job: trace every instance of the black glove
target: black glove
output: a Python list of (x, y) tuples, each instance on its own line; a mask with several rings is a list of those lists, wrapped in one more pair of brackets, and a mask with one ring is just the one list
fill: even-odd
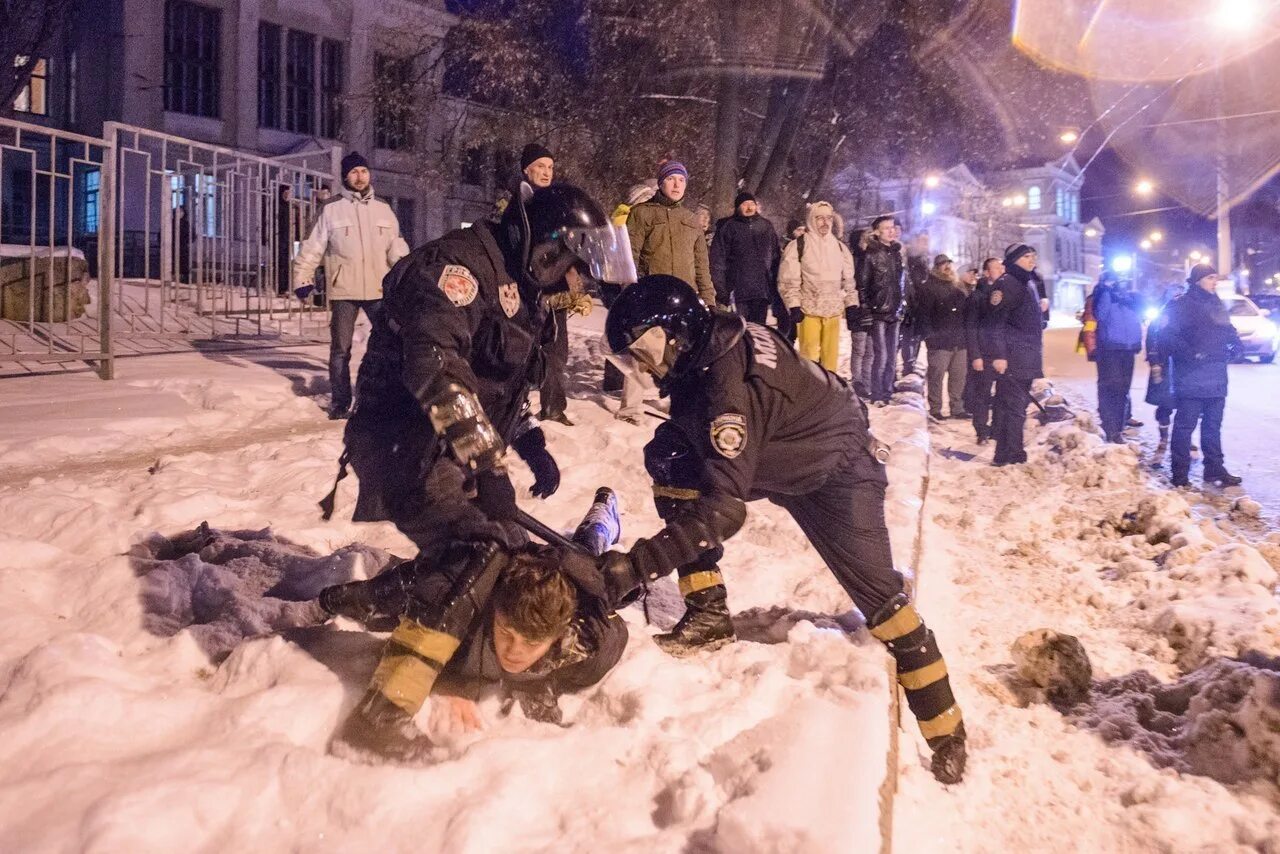
[(855, 332), (859, 330), (861, 323), (861, 308), (858, 306), (848, 306), (845, 311), (846, 324), (850, 332)]
[(560, 485), (561, 477), (557, 463), (547, 450), (545, 435), (541, 427), (535, 427), (522, 434), (512, 443), (512, 447), (526, 464), (534, 475), (535, 481), (531, 489), (531, 495), (544, 499), (554, 494)]
[(801, 308), (797, 307), (789, 310), (790, 317), (791, 321), (794, 325), (799, 326), (805, 318), (805, 314)]
[(475, 482), (477, 495), (476, 503), (491, 520), (508, 522), (514, 521), (518, 512), (514, 488), (508, 475), (501, 471), (487, 471), (476, 475)]
[(642, 585), (643, 581), (628, 554), (620, 551), (607, 551), (598, 559), (600, 571), (603, 576), (608, 602), (611, 608), (618, 610), (635, 600)]

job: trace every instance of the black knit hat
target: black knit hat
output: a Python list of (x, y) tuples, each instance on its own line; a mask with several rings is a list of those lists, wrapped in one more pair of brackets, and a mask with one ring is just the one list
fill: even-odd
[(1197, 285), (1201, 280), (1210, 275), (1217, 275), (1217, 270), (1213, 265), (1205, 263), (1194, 265), (1189, 272), (1187, 281), (1191, 285)]
[(744, 190), (737, 194), (734, 200), (734, 206), (735, 210), (741, 206), (744, 202), (757, 200), (753, 193)]
[(554, 161), (554, 156), (548, 149), (538, 143), (529, 143), (522, 149), (520, 157), (520, 168), (522, 171), (535, 161), (545, 157)]
[(1021, 258), (1036, 252), (1035, 248), (1026, 244), (1018, 243), (1010, 246), (1006, 249), (1004, 263), (1007, 266), (1011, 266)]
[(342, 158), (341, 165), (341, 176), (345, 181), (345, 177), (354, 169), (360, 167), (368, 168), (368, 162), (365, 157), (358, 152), (352, 151)]

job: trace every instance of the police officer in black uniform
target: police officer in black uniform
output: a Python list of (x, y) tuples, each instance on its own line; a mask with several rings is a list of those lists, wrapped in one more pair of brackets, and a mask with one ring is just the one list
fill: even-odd
[[(629, 246), (592, 199), (574, 186), (556, 185), (535, 190), (524, 184), (497, 225), (482, 222), (450, 233), (413, 251), (394, 266), (384, 281), (384, 298), (358, 378), (356, 410), (346, 429), (340, 480), (349, 464), (360, 480), (354, 521), (391, 521), (420, 548), (414, 571), (420, 588), (411, 590), (408, 612), (392, 635), (370, 688), (334, 740), (349, 747), (383, 756), (415, 756), (422, 752), (412, 719), (487, 596), (502, 556), (524, 545), (527, 538), (514, 522), (518, 507), (504, 458), (509, 443), (536, 475), (532, 494), (546, 498), (559, 487), (559, 472), (541, 430), (527, 420), (527, 393), (542, 381), (541, 348), (550, 325), (541, 294), (559, 282), (586, 276), (623, 285), (636, 280)], [(327, 518), (333, 508), (333, 492), (322, 502)], [(459, 560), (458, 549), (471, 552)]]
[(649, 276), (624, 291), (608, 313), (606, 337), (614, 353), (628, 353), (657, 379), (660, 392), (671, 397), (671, 419), (660, 426), (645, 450), (646, 466), (653, 478), (656, 505), (667, 526), (652, 538), (638, 540), (629, 553), (606, 552), (603, 570), (616, 602), (642, 584), (677, 570), (688, 610), (672, 631), (655, 639), (674, 654), (716, 647), (735, 639), (718, 562), (723, 554), (722, 543), (738, 531), (746, 519), (746, 502), (763, 497), (788, 510), (863, 614), (872, 635), (886, 643), (897, 662), (899, 680), (934, 754), (933, 771), (943, 782), (958, 782), (965, 763), (964, 728), (939, 647), (904, 591), (903, 578), (894, 568), (884, 513), (886, 478), (883, 456), (888, 450), (870, 435), (865, 408), (842, 379), (797, 355), (787, 341), (770, 329), (706, 307), (687, 284), (669, 276)]
[(992, 419), (992, 432), (996, 445), (993, 462), (997, 466), (1024, 463), (1027, 459), (1023, 442), (1027, 406), (1030, 400), (1033, 380), (1043, 376), (1043, 318), (1041, 306), (1042, 280), (1035, 270), (1038, 259), (1036, 251), (1026, 244), (1016, 244), (1008, 248), (1004, 262), (1006, 272), (994, 284), (988, 298), (990, 309), (985, 318), (987, 348), (986, 353), (997, 376)]

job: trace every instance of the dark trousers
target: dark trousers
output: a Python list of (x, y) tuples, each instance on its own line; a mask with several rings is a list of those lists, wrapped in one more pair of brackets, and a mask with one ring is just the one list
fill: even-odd
[(972, 422), (978, 439), (983, 440), (990, 438), (992, 431), (991, 415), (993, 407), (994, 387), (997, 374), (984, 364), (984, 370), (980, 372), (972, 369), (972, 360), (970, 358), (965, 387), (965, 407), (972, 416)]
[(945, 381), (951, 416), (965, 412), (964, 396), (968, 362), (965, 349), (935, 349), (931, 347), (928, 352), (927, 377), (927, 393), (929, 407), (932, 413), (942, 413), (943, 386)]
[(1174, 412), (1173, 406), (1168, 406), (1162, 405), (1157, 407), (1155, 416), (1158, 424), (1163, 427), (1168, 427), (1171, 423)]
[(771, 300), (765, 299), (735, 300), (735, 308), (737, 313), (748, 322), (764, 325), (766, 322)]
[(567, 379), (567, 365), (569, 353), (569, 336), (567, 326), (568, 310), (557, 310), (553, 312), (557, 338), (544, 350), (546, 372), (540, 390), (540, 418), (550, 418), (563, 416), (567, 404), (565, 387)]
[(771, 501), (787, 510), (861, 612), (869, 619), (879, 613), (888, 601), (903, 591), (903, 577), (894, 567), (884, 508), (887, 479), (884, 467), (861, 449), (852, 461), (837, 469), (823, 486), (814, 492), (799, 496), (770, 496)]
[[(624, 379), (622, 372), (610, 361), (605, 359), (602, 388), (603, 392), (620, 392), (623, 387)], [(622, 290), (621, 286), (611, 284), (601, 283), (600, 288), (601, 300), (606, 310), (610, 309)]]
[(1176, 477), (1185, 478), (1189, 472), (1191, 439), (1198, 422), (1200, 430), (1200, 443), (1204, 458), (1204, 472), (1207, 477), (1224, 471), (1224, 455), (1221, 442), (1221, 429), (1225, 407), (1225, 397), (1207, 398), (1198, 398), (1178, 396), (1176, 402), (1176, 412), (1174, 416), (1171, 445), (1172, 474)]
[(870, 335), (870, 342), (873, 353), (873, 358), (870, 394), (873, 401), (888, 402), (893, 394), (900, 322), (896, 321), (883, 321), (877, 319), (873, 324)]
[(381, 308), (381, 300), (358, 301), (354, 300), (332, 300), (330, 306), (330, 329), (331, 341), (329, 367), (331, 390), (331, 408), (343, 410), (349, 409), (352, 402), (352, 389), (350, 371), (351, 349), (355, 324), (359, 311), (363, 310), (370, 322), (375, 323)]
[(1107, 350), (1096, 350), (1098, 408), (1103, 431), (1108, 438), (1120, 435), (1128, 420), (1130, 409), (1130, 394), (1135, 364), (1135, 352)]
[(790, 317), (790, 313), (779, 295), (775, 294), (772, 298), (771, 305), (773, 315), (778, 332), (789, 341), (794, 344), (796, 340), (796, 328)]
[(992, 435), (996, 443), (993, 462), (997, 465), (1022, 463), (1026, 461), (1023, 438), (1027, 408), (1033, 378), (1013, 375), (1006, 373), (997, 377), (996, 392), (993, 404)]
[(900, 331), (899, 348), (903, 364), (903, 375), (916, 372), (916, 362), (918, 358), (921, 342), (921, 338), (910, 329), (905, 327)]

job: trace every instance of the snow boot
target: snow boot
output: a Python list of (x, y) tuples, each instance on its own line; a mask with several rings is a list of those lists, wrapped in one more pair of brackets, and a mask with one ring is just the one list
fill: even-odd
[(575, 532), (572, 540), (587, 547), (591, 553), (598, 556), (602, 554), (619, 541), (621, 534), (620, 513), (617, 495), (609, 487), (600, 487), (597, 491), (592, 505), (587, 512)]
[(1243, 482), (1241, 477), (1232, 474), (1224, 468), (1212, 472), (1206, 471), (1204, 475), (1205, 481), (1210, 482), (1219, 487), (1239, 486)]
[(1170, 425), (1159, 425), (1158, 429), (1159, 433), (1158, 450), (1162, 451), (1168, 448), (1170, 434)]
[(345, 617), (365, 624), (376, 617), (398, 618), (405, 613), (408, 603), (408, 593), (417, 561), (406, 561), (398, 565), (391, 567), (374, 577), (365, 581), (356, 581), (324, 588), (319, 595), (319, 604), (329, 615)]
[(698, 651), (712, 651), (736, 640), (733, 624), (727, 606), (727, 592), (719, 570), (693, 572), (680, 578), (679, 585), (685, 599), (686, 611), (671, 632), (656, 635), (654, 639), (660, 648), (676, 657), (683, 657)]
[(916, 718), (921, 732), (933, 753), (931, 769), (936, 779), (946, 784), (958, 783), (962, 779), (966, 759), (965, 736), (962, 715), (951, 689), (947, 667), (933, 634), (924, 624), (918, 612), (905, 593), (900, 593), (868, 620), (868, 628), (872, 635), (886, 645), (896, 662), (897, 681), (904, 691), (909, 707)]
[(378, 689), (371, 687), (365, 694), (330, 742), (329, 752), (339, 757), (367, 764), (379, 764), (386, 761), (414, 765), (430, 763), (433, 743), (414, 723), (413, 717), (382, 694)]

